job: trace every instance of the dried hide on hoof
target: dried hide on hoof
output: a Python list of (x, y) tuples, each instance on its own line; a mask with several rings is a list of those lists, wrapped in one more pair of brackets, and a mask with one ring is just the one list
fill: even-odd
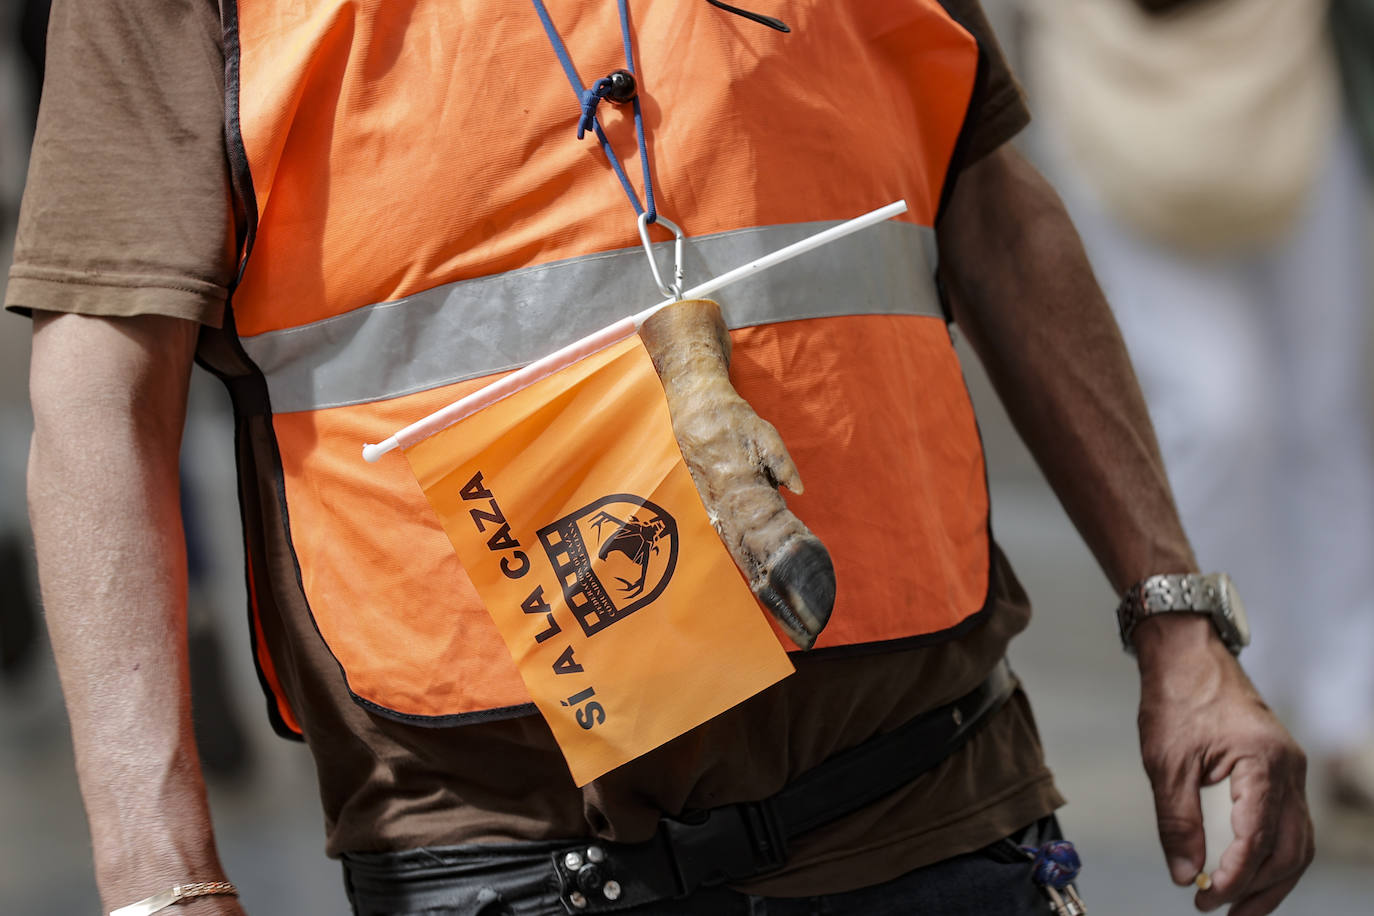
[(835, 577), (830, 557), (824, 545), (787, 507), (777, 489), (781, 485), (796, 493), (803, 492), (799, 474), (777, 431), (735, 391), (728, 377), (731, 342), (718, 305), (711, 300), (687, 300), (662, 309), (643, 323), (640, 333), (664, 386), (677, 441), (712, 522), (754, 592), (799, 647), (811, 648), (830, 616), (835, 594)]

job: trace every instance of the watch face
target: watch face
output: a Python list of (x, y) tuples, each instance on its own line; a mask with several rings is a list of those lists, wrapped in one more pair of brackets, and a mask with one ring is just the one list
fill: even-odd
[(1234, 585), (1228, 576), (1221, 576), (1223, 588), (1223, 611), (1230, 623), (1234, 628), (1238, 643), (1237, 649), (1249, 645), (1251, 636), (1250, 627), (1242, 599)]

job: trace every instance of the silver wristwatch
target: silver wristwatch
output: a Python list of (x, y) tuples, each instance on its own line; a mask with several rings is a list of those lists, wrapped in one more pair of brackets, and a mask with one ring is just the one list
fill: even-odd
[(1132, 633), (1142, 619), (1156, 614), (1178, 612), (1203, 614), (1208, 616), (1226, 647), (1236, 656), (1250, 641), (1250, 630), (1243, 604), (1229, 576), (1223, 573), (1207, 574), (1169, 574), (1152, 576), (1129, 588), (1117, 610), (1121, 639), (1126, 652), (1133, 653)]

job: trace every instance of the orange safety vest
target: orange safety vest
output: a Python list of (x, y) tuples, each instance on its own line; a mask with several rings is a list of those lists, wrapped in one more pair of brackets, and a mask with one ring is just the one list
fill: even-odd
[[(529, 0), (241, 0), (225, 6), (230, 157), (243, 230), (241, 276), (231, 298), (230, 319), (251, 389), (274, 443), (239, 449), (250, 547), (267, 542), (253, 526), (282, 525), (277, 555), (250, 548), (248, 574), (261, 669), (281, 726), (299, 732), (265, 642), (261, 614), (303, 602), (359, 702), (397, 718), (443, 723), (530, 713), (529, 697), (505, 646), (402, 457), (365, 464), (359, 450), (511, 369), (660, 299), (639, 244), (633, 213), (596, 142), (575, 140), (578, 105)], [(945, 639), (971, 625), (987, 602), (990, 556), (985, 470), (976, 425), (934, 283), (934, 230), (981, 63), (976, 41), (934, 0), (789, 3), (785, 35), (699, 2), (630, 4), (650, 161), (661, 212), (686, 230), (688, 287), (839, 221), (903, 197), (909, 214), (723, 291), (720, 297), (734, 337), (732, 377), (741, 394), (781, 431), (807, 487), (788, 504), (832, 550), (840, 594), (817, 651), (869, 651)], [(625, 64), (615, 3), (549, 0), (548, 7), (585, 84)], [(640, 175), (631, 117), (604, 105), (600, 117), (630, 176)]]

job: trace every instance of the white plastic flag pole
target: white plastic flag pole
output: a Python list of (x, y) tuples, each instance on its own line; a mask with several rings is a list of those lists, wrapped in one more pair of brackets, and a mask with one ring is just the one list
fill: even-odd
[[(904, 199), (893, 203), (835, 226), (752, 261), (684, 292), (683, 299), (692, 299), (705, 297), (733, 283), (804, 253), (905, 212), (908, 208)], [(634, 316), (637, 327), (653, 314), (677, 300), (668, 299)]]
[(1228, 777), (1215, 785), (1200, 787), (1200, 802), (1203, 820), (1205, 847), (1205, 863), (1203, 869), (1195, 878), (1195, 885), (1205, 891), (1211, 887), (1213, 874), (1219, 865), (1222, 854), (1234, 839), (1234, 833), (1231, 824), (1231, 815), (1233, 804), (1231, 796), (1231, 778)]
[[(668, 299), (570, 344), (411, 424), (379, 443), (364, 445), (362, 452), (367, 462), (374, 462), (395, 448), (408, 447), (439, 432), (480, 409), (521, 389), (533, 381), (630, 336), (651, 316), (678, 300)], [(683, 299), (702, 298), (740, 280), (821, 246), (906, 212), (907, 202), (900, 200), (830, 228), (752, 261), (684, 292)]]

